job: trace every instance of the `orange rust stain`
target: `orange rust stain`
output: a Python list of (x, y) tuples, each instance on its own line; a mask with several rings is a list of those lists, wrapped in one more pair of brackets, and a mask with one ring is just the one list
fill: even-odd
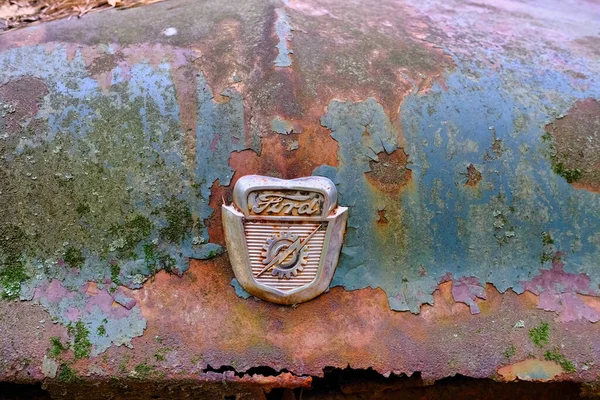
[(561, 366), (555, 362), (535, 359), (529, 359), (510, 365), (499, 368), (497, 372), (500, 377), (505, 381), (513, 381), (517, 379), (527, 381), (539, 381), (543, 382), (551, 380), (563, 372)]
[(481, 174), (472, 163), (467, 166), (467, 180), (465, 184), (463, 185), (471, 187), (476, 187), (481, 180), (482, 179), (482, 175)]
[[(448, 337), (448, 329), (460, 329), (464, 332), (474, 332), (477, 328), (494, 325), (493, 321), (505, 319), (508, 313), (518, 319), (528, 313), (544, 313), (521, 296), (509, 291), (501, 295), (490, 285), (487, 290), (488, 300), (479, 303), (486, 311), (472, 317), (468, 305), (454, 302), (451, 290), (451, 282), (442, 283), (434, 293), (434, 306), (424, 305), (418, 315), (390, 310), (386, 293), (380, 289), (366, 289), (350, 291), (337, 287), (309, 302), (293, 307), (286, 307), (252, 299), (243, 299), (237, 296), (231, 284), (233, 274), (226, 255), (204, 261), (192, 260), (189, 270), (180, 278), (161, 271), (141, 289), (131, 293), (141, 307), (142, 314), (147, 320), (147, 328), (143, 336), (133, 339), (135, 348), (143, 348), (145, 354), (152, 354), (160, 348), (154, 337), (170, 338), (171, 343), (162, 345), (179, 349), (179, 358), (183, 361), (202, 353), (202, 359), (194, 368), (205, 368), (207, 363), (216, 368), (236, 362), (239, 371), (259, 364), (305, 374), (321, 375), (323, 366), (345, 367), (349, 364), (354, 368), (372, 368), (379, 371), (392, 370), (402, 371), (415, 356), (414, 351), (423, 351), (422, 357), (446, 346), (443, 337)], [(472, 346), (474, 337), (459, 334), (454, 345), (463, 348)], [(243, 359), (248, 365), (238, 363)]]
[[(315, 168), (325, 164), (337, 167), (338, 162), (337, 157), (338, 143), (332, 139), (328, 130), (320, 125), (306, 125), (302, 126), (302, 133), (286, 135), (271, 133), (262, 138), (262, 151), (260, 155), (248, 150), (231, 154), (230, 165), (236, 172), (234, 180), (246, 174), (260, 174), (288, 179), (304, 176), (310, 176)], [(298, 140), (298, 148), (294, 150), (287, 150), (290, 140)]]
[(286, 388), (290, 389), (303, 388), (310, 388), (312, 384), (312, 377), (308, 376), (296, 376), (290, 373), (286, 372), (273, 376), (265, 376), (258, 374), (250, 375), (252, 376), (247, 375), (240, 377), (236, 376), (233, 372), (229, 371), (229, 373), (225, 371), (223, 381), (239, 383), (247, 383), (259, 386), (267, 391), (267, 389), (278, 388)]
[[(326, 23), (305, 13), (305, 9), (287, 9), (294, 26), (294, 37), (290, 45), (294, 50), (292, 66), (288, 68), (275, 68), (273, 62), (277, 54), (276, 46), (278, 39), (274, 32), (276, 14), (272, 7), (266, 7), (268, 14), (251, 21), (235, 16), (217, 20), (208, 33), (185, 48), (159, 44), (139, 44), (126, 47), (113, 43), (115, 60), (93, 46), (84, 46), (80, 48), (89, 66), (95, 61), (108, 67), (112, 62), (120, 65), (126, 80), (128, 66), (142, 61), (154, 66), (166, 61), (171, 63), (181, 111), (181, 119), (186, 142), (186, 150), (193, 149), (189, 134), (195, 118), (190, 100), (194, 85), (185, 83), (194, 79), (190, 71), (202, 70), (218, 102), (227, 101), (220, 95), (224, 89), (232, 87), (243, 94), (247, 128), (256, 127), (264, 137), (269, 130), (269, 124), (273, 115), (300, 120), (316, 125), (328, 104), (334, 99), (358, 101), (373, 97), (380, 102), (392, 120), (396, 119), (402, 101), (410, 92), (427, 90), (434, 82), (443, 81), (444, 70), (454, 67), (451, 58), (441, 50), (423, 40), (430, 35), (430, 21), (404, 5), (396, 4), (393, 11), (379, 8), (369, 8), (360, 13), (341, 4), (331, 4), (331, 12), (323, 15)], [(104, 91), (110, 84), (110, 70), (91, 72)], [(13, 41), (29, 40), (24, 32), (11, 32)], [(386, 18), (386, 27), (382, 28), (378, 22), (384, 14)], [(177, 71), (183, 63), (189, 64), (181, 71)], [(35, 32), (43, 32), (44, 28), (40, 25)], [(354, 28), (350, 31), (346, 28), (350, 25)]]
[[(415, 324), (415, 317), (409, 314), (391, 312), (385, 294), (382, 290), (367, 289), (357, 292), (348, 292), (340, 288), (334, 288), (326, 295), (294, 308), (238, 298), (229, 283), (232, 276), (225, 257), (219, 258), (203, 263), (193, 261), (189, 272), (180, 278), (161, 272), (134, 295), (141, 305), (143, 316), (148, 319), (148, 327), (143, 337), (135, 339), (137, 346), (151, 345), (154, 336), (165, 336), (164, 329), (169, 329), (168, 335), (177, 337), (185, 341), (185, 347), (188, 352), (208, 354), (212, 352), (225, 354), (227, 358), (242, 354), (253, 356), (252, 361), (256, 365), (268, 364), (291, 357), (315, 365), (336, 359), (341, 355), (347, 356), (357, 365), (381, 367), (372, 361), (373, 352), (384, 355), (390, 352), (385, 342), (378, 340), (382, 333), (389, 337), (393, 337), (398, 326), (407, 326), (401, 336), (411, 335), (415, 341), (427, 336), (425, 328)], [(213, 365), (220, 365), (218, 361), (211, 361), (209, 356), (207, 362)], [(176, 307), (180, 312), (165, 312)]]
[(72, 43), (69, 43), (64, 45), (65, 46), (66, 58), (69, 62), (73, 61), (76, 55), (78, 50), (80, 50), (81, 47), (77, 45)]
[[(520, 300), (526, 307), (531, 308), (537, 308), (539, 303), (540, 297), (540, 296), (533, 293), (527, 290), (526, 289), (523, 293), (519, 294), (518, 295), (518, 296)], [(506, 291), (508, 292), (515, 293), (511, 290)], [(496, 290), (495, 288), (494, 286), (494, 290)]]
[(496, 289), (494, 285), (487, 283), (485, 291), (485, 299), (477, 298), (476, 297), (475, 301), (479, 307), (480, 311), (480, 315), (489, 315), (494, 313), (501, 305), (503, 295)]
[(243, 62), (249, 58), (244, 52), (242, 28), (240, 22), (235, 19), (224, 19), (213, 27), (212, 34), (195, 44), (198, 55), (194, 60), (194, 64), (203, 72), (217, 102), (227, 101), (221, 94), (226, 88), (235, 87), (240, 93), (245, 91), (247, 78), (251, 72), (249, 67), (252, 63)]
[[(197, 88), (197, 75), (198, 71), (193, 63), (186, 63), (180, 60), (172, 70), (173, 82), (175, 87), (177, 100), (179, 107), (179, 114), (181, 129), (183, 133), (184, 149), (184, 153), (187, 166), (190, 172), (194, 170), (195, 157), (196, 151), (196, 135), (198, 108)], [(183, 57), (180, 53), (179, 57)], [(191, 57), (188, 53), (187, 57)]]
[[(324, 164), (337, 166), (338, 162), (336, 157), (338, 149), (338, 143), (329, 136), (329, 131), (321, 126), (301, 126), (302, 133), (297, 134), (283, 135), (272, 133), (262, 139), (262, 151), (260, 155), (252, 150), (246, 150), (231, 153), (229, 164), (235, 172), (228, 188), (219, 185), (218, 181), (214, 182), (211, 188), (211, 194), (209, 204), (214, 211), (213, 215), (204, 222), (208, 229), (210, 240), (215, 243), (224, 244), (224, 238), (222, 229), (221, 208), (224, 199), (229, 205), (233, 188), (239, 177), (251, 174), (257, 174), (289, 179), (312, 175), (312, 171), (317, 167)], [(289, 141), (298, 141), (298, 149), (288, 151)]]
[(86, 294), (92, 296), (94, 296), (98, 294), (98, 290), (97, 283), (95, 282), (88, 282), (86, 290)]
[[(305, 6), (292, 6), (290, 17), (295, 27), (292, 47), (294, 51), (292, 67), (302, 79), (300, 89), (311, 103), (319, 103), (319, 108), (323, 108), (333, 99), (348, 101), (360, 101), (372, 96), (381, 104), (388, 115), (395, 117), (404, 98), (413, 91), (426, 91), (435, 81), (442, 80), (444, 70), (453, 65), (451, 58), (422, 39), (429, 36), (430, 22), (405, 5), (395, 3), (393, 9), (386, 9), (384, 5), (373, 8), (365, 8), (359, 13), (341, 3), (330, 2), (322, 17), (314, 18)], [(379, 22), (384, 14), (387, 25), (383, 28)], [(352, 31), (347, 30), (352, 25)]]
[[(245, 35), (246, 27), (238, 19), (225, 19), (214, 26), (209, 34), (194, 45), (200, 56), (194, 61), (203, 72), (215, 96), (215, 101), (221, 101), (220, 94), (224, 88), (233, 87), (243, 94), (247, 130), (257, 129), (265, 141), (269, 141), (270, 123), (274, 115), (308, 124), (317, 125), (327, 106), (334, 99), (345, 101), (362, 101), (371, 96), (380, 102), (391, 119), (395, 121), (403, 99), (417, 88), (423, 91), (441, 78), (446, 68), (453, 65), (451, 58), (435, 47), (415, 38), (419, 36), (427, 37), (428, 23), (421, 18), (419, 27), (414, 21), (407, 25), (404, 18), (396, 18), (385, 35), (354, 12), (336, 5), (336, 12), (341, 18), (328, 18), (328, 24), (315, 25), (314, 18), (306, 18), (302, 11), (287, 10), (294, 25), (294, 37), (290, 45), (294, 50), (291, 67), (277, 68), (272, 64), (278, 53), (276, 47), (278, 40), (274, 32), (276, 14), (273, 9), (260, 21), (261, 29), (252, 37)], [(272, 175), (286, 173), (276, 164), (270, 167), (263, 164), (263, 169), (270, 170)], [(357, 29), (351, 33), (346, 29), (350, 20)], [(411, 50), (417, 51), (418, 57), (405, 57)], [(382, 10), (373, 10), (378, 16)], [(379, 43), (380, 37), (386, 43)], [(365, 44), (374, 43), (376, 47)], [(364, 77), (355, 76), (359, 73)]]
[(100, 89), (103, 93), (107, 93), (112, 83), (112, 70), (118, 66), (123, 61), (124, 55), (120, 50), (108, 53), (97, 46), (83, 46), (79, 50), (86, 64), (90, 76), (97, 81)]
[(600, 297), (586, 295), (578, 294), (577, 295), (582, 301), (585, 305), (595, 310), (600, 312)]
[(143, 44), (135, 46), (122, 47), (115, 47), (113, 51), (121, 50), (129, 65), (141, 63), (146, 63), (156, 69), (161, 63), (169, 62), (172, 69), (177, 68), (189, 61), (188, 57), (193, 58), (197, 56), (197, 52), (192, 49), (183, 49), (168, 45), (157, 43), (152, 44)]
[(377, 154), (378, 161), (371, 160), (369, 163), (371, 171), (365, 174), (369, 182), (378, 189), (386, 193), (395, 194), (399, 193), (402, 188), (405, 187), (412, 178), (412, 171), (407, 167), (408, 161), (408, 156), (401, 147), (389, 154), (384, 152)]
[(389, 223), (388, 219), (386, 217), (386, 211), (385, 209), (377, 210), (378, 216), (377, 224), (384, 225)]
[(211, 216), (203, 221), (208, 231), (210, 242), (219, 244), (225, 247), (225, 239), (222, 224), (222, 217), (221, 208), (224, 199), (227, 204), (231, 203), (233, 184), (228, 187), (220, 186), (218, 178), (213, 184), (211, 188), (211, 192), (209, 206), (214, 210)]
[(420, 314), (426, 321), (440, 323), (445, 325), (456, 322), (457, 319), (463, 319), (471, 317), (469, 306), (464, 303), (455, 302), (452, 293), (452, 281), (448, 281), (439, 284), (437, 289), (433, 293), (433, 305), (426, 304), (421, 307)]

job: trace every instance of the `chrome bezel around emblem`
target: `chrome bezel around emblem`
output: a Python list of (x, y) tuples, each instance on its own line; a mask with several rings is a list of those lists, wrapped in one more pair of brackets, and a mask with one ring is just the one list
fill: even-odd
[[(253, 175), (239, 178), (234, 188), (232, 205), (222, 205), (223, 224), (229, 257), (236, 279), (247, 292), (259, 298), (281, 304), (295, 304), (309, 300), (324, 292), (329, 286), (335, 272), (343, 240), (348, 212), (347, 208), (337, 206), (337, 191), (333, 182), (323, 177), (308, 177), (289, 180)], [(267, 252), (269, 245), (279, 240), (286, 240), (290, 250), (285, 254), (285, 246), (281, 246), (283, 259), (300, 264), (285, 269), (273, 262), (274, 255)]]

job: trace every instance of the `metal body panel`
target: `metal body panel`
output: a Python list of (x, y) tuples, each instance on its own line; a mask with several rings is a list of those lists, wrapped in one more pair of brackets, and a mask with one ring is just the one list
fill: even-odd
[[(36, 26), (0, 35), (0, 330), (0, 380), (64, 384), (71, 377), (92, 382), (113, 377), (119, 381), (264, 382), (268, 387), (307, 386), (306, 377), (323, 377), (330, 368), (365, 369), (381, 377), (405, 374), (424, 384), (457, 375), (506, 381), (531, 379), (590, 384), (591, 391), (600, 374), (600, 174), (598, 164), (600, 149), (600, 7), (595, 1), (427, 0), (336, 1), (310, 0), (228, 2), (223, 0), (171, 0), (145, 8), (102, 13)], [(244, 251), (225, 252), (224, 218), (230, 235), (245, 236), (243, 221), (222, 205), (233, 202), (235, 184), (242, 177), (255, 174), (285, 179), (307, 176), (326, 176), (336, 185), (338, 206), (348, 207), (346, 236), (329, 239), (343, 244), (338, 262), (322, 266), (333, 278), (326, 294), (292, 308), (258, 300), (242, 288), (231, 266), (245, 264)], [(177, 34), (165, 36), (166, 28), (176, 28)]]

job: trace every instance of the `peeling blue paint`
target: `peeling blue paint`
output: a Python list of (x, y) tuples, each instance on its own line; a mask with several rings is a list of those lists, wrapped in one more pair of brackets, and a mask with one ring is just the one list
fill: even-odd
[[(88, 314), (84, 315), (82, 320), (89, 328), (90, 333), (89, 340), (93, 345), (91, 355), (95, 356), (107, 350), (111, 345), (133, 347), (131, 341), (134, 337), (141, 336), (146, 328), (146, 320), (142, 315), (139, 307), (133, 308), (131, 314), (123, 318), (111, 318), (96, 305), (93, 310)], [(99, 334), (99, 328), (102, 324), (105, 329), (105, 334)]]
[[(554, 173), (544, 153), (543, 126), (566, 112), (576, 99), (600, 97), (600, 85), (595, 81), (505, 60), (499, 73), (454, 59), (458, 68), (445, 76), (445, 87), (435, 84), (427, 93), (413, 93), (403, 101), (399, 119), (393, 122), (373, 97), (361, 102), (331, 101), (321, 122), (339, 144), (339, 167), (322, 166), (313, 173), (330, 177), (339, 188), (340, 204), (351, 207), (347, 238), (333, 284), (352, 289), (379, 287), (386, 291), (392, 309), (418, 312), (421, 304), (433, 302), (432, 292), (442, 280), (468, 278), (494, 284), (501, 292), (510, 288), (522, 293), (524, 284), (551, 266), (539, 257), (547, 249), (541, 239), (544, 231), (553, 237), (552, 251), (566, 251), (565, 273), (590, 275), (590, 294), (596, 294), (600, 276), (594, 274), (600, 254), (597, 225), (600, 208), (599, 195), (574, 188)], [(250, 149), (260, 153), (260, 137), (257, 131), (246, 132), (242, 94), (231, 88), (223, 92), (224, 101), (216, 101), (204, 75), (198, 74), (198, 113), (195, 170), (186, 171), (178, 105), (169, 63), (154, 67), (144, 62), (131, 66), (128, 80), (119, 66), (114, 68), (108, 94), (102, 93), (97, 82), (90, 78), (80, 52), (70, 61), (61, 46), (48, 54), (42, 45), (5, 51), (0, 58), (0, 83), (31, 75), (42, 80), (50, 89), (33, 121), (44, 123), (43, 129), (14, 141), (4, 160), (15, 170), (26, 172), (31, 160), (42, 163), (41, 154), (58, 154), (67, 161), (45, 171), (60, 182), (49, 185), (74, 185), (69, 193), (86, 195), (72, 200), (71, 213), (79, 200), (88, 201), (91, 211), (115, 220), (90, 222), (86, 216), (61, 216), (67, 222), (58, 228), (44, 223), (53, 219), (35, 216), (43, 230), (39, 232), (17, 219), (38, 241), (24, 260), (30, 279), (22, 285), (21, 299), (39, 301), (58, 320), (64, 319), (68, 309), (80, 309), (90, 302), (90, 296), (56, 305), (34, 294), (57, 278), (69, 293), (80, 295), (86, 282), (97, 282), (101, 291), (113, 289), (118, 284), (138, 289), (155, 271), (168, 267), (183, 272), (188, 268), (187, 257), (207, 259), (224, 252), (220, 246), (210, 242), (202, 222), (214, 213), (209, 204), (213, 184), (229, 185), (234, 172), (228, 163), (232, 152)], [(367, 180), (370, 162), (377, 162), (381, 153), (393, 154), (398, 148), (401, 124), (413, 182), (397, 194), (382, 193)], [(162, 241), (159, 232), (169, 224), (161, 208), (172, 198), (184, 201), (196, 218), (197, 225), (179, 244)], [(106, 235), (114, 225), (124, 225), (134, 212), (152, 222), (150, 233), (134, 245), (129, 254), (120, 254), (126, 242), (123, 234)], [(108, 329), (108, 339), (94, 338), (97, 348), (135, 336), (141, 323), (137, 320), (128, 325)], [(34, 193), (50, 176), (18, 176), (19, 193)], [(81, 269), (67, 267), (63, 260), (66, 250), (75, 243), (86, 257)], [(107, 133), (113, 126), (98, 127), (126, 105), (134, 117), (118, 123), (119, 135)], [(473, 163), (483, 176), (476, 189), (464, 186), (466, 167)], [(289, 133), (289, 122), (278, 118), (272, 121), (273, 131)], [(377, 226), (379, 210), (386, 210), (389, 225), (384, 228)], [(79, 238), (84, 232), (100, 239), (95, 241)], [(85, 322), (96, 326), (100, 313)], [(91, 190), (84, 184), (92, 180), (99, 186)], [(115, 264), (120, 269), (115, 277), (111, 270)], [(233, 281), (237, 294), (246, 296)], [(289, 24), (286, 14), (277, 14)], [(140, 139), (135, 148), (128, 143)]]
[(278, 117), (273, 118), (273, 119), (271, 123), (271, 129), (275, 132), (283, 135), (287, 135), (293, 132), (294, 128), (293, 123), (282, 118), (277, 116)]
[[(101, 91), (98, 82), (90, 77), (80, 51), (70, 61), (64, 47), (58, 46), (49, 54), (43, 45), (9, 50), (0, 55), (0, 84), (24, 77), (39, 78), (48, 88), (48, 93), (41, 101), (38, 114), (24, 125), (36, 123), (37, 128), (27, 131), (27, 135), (9, 136), (3, 143), (3, 161), (14, 176), (4, 181), (0, 200), (8, 206), (0, 226), (18, 225), (30, 242), (24, 261), (28, 280), (21, 285), (21, 299), (38, 302), (60, 323), (74, 322), (71, 316), (77, 314), (90, 330), (94, 354), (104, 351), (110, 344), (128, 344), (132, 338), (143, 333), (145, 321), (134, 302), (117, 291), (114, 298), (109, 295), (120, 285), (138, 289), (151, 276), (161, 269), (182, 273), (189, 268), (189, 258), (207, 259), (223, 253), (222, 246), (209, 242), (207, 230), (202, 224), (213, 212), (208, 205), (211, 185), (217, 178), (222, 185), (228, 185), (232, 172), (228, 164), (230, 152), (247, 148), (244, 130), (243, 107), (239, 93), (229, 90), (222, 95), (231, 97), (228, 103), (216, 104), (204, 79), (199, 79), (199, 114), (196, 181), (184, 162), (184, 145), (179, 119), (180, 112), (169, 63), (162, 63), (155, 67), (143, 62), (131, 65), (126, 80), (119, 66), (112, 71), (113, 84), (106, 93)], [(161, 233), (170, 224), (164, 209), (173, 199), (181, 201), (195, 213), (198, 221), (193, 231), (186, 231), (180, 244), (164, 240)], [(66, 251), (74, 245), (85, 259), (79, 268), (72, 268), (63, 261)], [(129, 222), (134, 215), (149, 223), (143, 237), (131, 236)], [(63, 298), (55, 302), (47, 291), (53, 281), (62, 283)], [(212, 151), (209, 146), (221, 131), (232, 135), (219, 141), (219, 152)], [(97, 282), (101, 295), (92, 296), (84, 292), (88, 282)], [(16, 209), (32, 196), (40, 200), (29, 207)], [(114, 301), (124, 306), (113, 312), (108, 305)], [(98, 310), (92, 306), (101, 298), (107, 301)], [(95, 334), (101, 324), (105, 334)], [(260, 149), (256, 139), (249, 143)]]
[(274, 65), (278, 67), (290, 67), (292, 63), (290, 55), (294, 52), (288, 47), (288, 41), (292, 41), (292, 29), (290, 19), (287, 13), (281, 9), (276, 9), (277, 19), (275, 25), (276, 34), (279, 40), (277, 45), (278, 55), (274, 61)]
[(233, 278), (231, 282), (231, 286), (233, 286), (236, 294), (238, 296), (245, 299), (252, 297), (252, 295), (247, 292), (242, 288), (237, 280), (238, 279)]
[(197, 208), (198, 215), (202, 218), (207, 218), (214, 212), (208, 204), (213, 183), (218, 180), (220, 186), (228, 186), (230, 182), (234, 172), (229, 165), (229, 159), (232, 152), (250, 149), (260, 153), (260, 140), (257, 132), (252, 132), (248, 144), (246, 138), (243, 103), (241, 94), (233, 89), (226, 89), (221, 95), (227, 98), (226, 102), (218, 103), (214, 100), (214, 96), (203, 74), (199, 74), (197, 78), (198, 110), (196, 159), (195, 173), (201, 199)]
[[(146, 321), (141, 314), (139, 306), (134, 306), (130, 311), (125, 308), (116, 308), (112, 306), (114, 298), (105, 290), (99, 290), (98, 293), (89, 294), (84, 291), (70, 291), (57, 280), (53, 280), (46, 286), (37, 290), (35, 300), (46, 309), (55, 321), (66, 326), (73, 324), (77, 321), (81, 321), (86, 327), (89, 332), (89, 339), (92, 344), (91, 355), (97, 355), (103, 352), (112, 345), (122, 345), (131, 346), (131, 341), (134, 337), (142, 335), (146, 325)], [(103, 330), (98, 329), (102, 324)]]
[[(502, 293), (510, 288), (519, 293), (523, 291), (521, 282), (528, 281), (550, 266), (541, 262), (543, 232), (551, 232), (555, 249), (568, 251), (565, 271), (591, 275), (590, 293), (596, 293), (600, 278), (597, 272), (600, 247), (590, 240), (597, 232), (600, 201), (598, 194), (575, 189), (554, 172), (544, 154), (545, 145), (541, 140), (544, 125), (564, 114), (576, 99), (600, 97), (600, 84), (590, 80), (574, 86), (572, 77), (555, 71), (505, 61), (502, 73), (488, 71), (469, 64), (459, 68), (445, 77), (445, 89), (436, 84), (426, 94), (411, 94), (402, 103), (400, 118), (415, 189), (404, 190), (396, 197), (373, 193), (363, 174), (369, 170), (367, 161), (378, 158), (376, 153), (393, 151), (397, 147), (396, 135), (381, 108), (371, 99), (358, 103), (331, 101), (322, 122), (339, 144), (340, 167), (321, 166), (314, 173), (332, 178), (337, 184), (342, 205), (351, 207), (347, 238), (333, 284), (355, 289), (371, 286), (385, 289), (392, 309), (418, 312), (421, 304), (433, 302), (431, 294), (446, 273), (454, 279), (472, 276), (482, 282), (493, 283)], [(398, 211), (399, 219), (394, 230), (383, 237), (376, 232), (376, 210), (382, 203)], [(477, 189), (465, 187), (467, 165), (476, 164), (483, 177)]]

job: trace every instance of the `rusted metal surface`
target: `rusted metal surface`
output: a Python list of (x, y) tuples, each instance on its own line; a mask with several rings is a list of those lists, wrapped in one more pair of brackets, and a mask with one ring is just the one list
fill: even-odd
[[(305, 385), (309, 376), (320, 377), (325, 367), (372, 369), (381, 374), (419, 374), (427, 382), (458, 374), (479, 378), (596, 381), (600, 359), (597, 323), (600, 318), (598, 151), (600, 62), (597, 51), (600, 9), (594, 2), (409, 2), (288, 1), (229, 3), (218, 0), (202, 2), (176, 0), (138, 10), (97, 14), (80, 21), (61, 21), (0, 35), (0, 205), (1, 271), (0, 378), (4, 380), (61, 380), (77, 377), (132, 379), (209, 379), (207, 373), (227, 366), (243, 379), (245, 371), (264, 366), (275, 371), (266, 386)], [(330, 291), (299, 307), (283, 307), (255, 300), (236, 285), (224, 247), (220, 208), (239, 177), (250, 173), (289, 178), (315, 174), (330, 178), (337, 186), (340, 205), (349, 207), (350, 218), (339, 265)]]
[(593, 99), (586, 99), (577, 102), (569, 109), (565, 116), (554, 121), (546, 126), (547, 135), (545, 139), (549, 142), (550, 150), (549, 156), (555, 172), (565, 175), (565, 179), (575, 187), (596, 192), (600, 192), (600, 102)]

